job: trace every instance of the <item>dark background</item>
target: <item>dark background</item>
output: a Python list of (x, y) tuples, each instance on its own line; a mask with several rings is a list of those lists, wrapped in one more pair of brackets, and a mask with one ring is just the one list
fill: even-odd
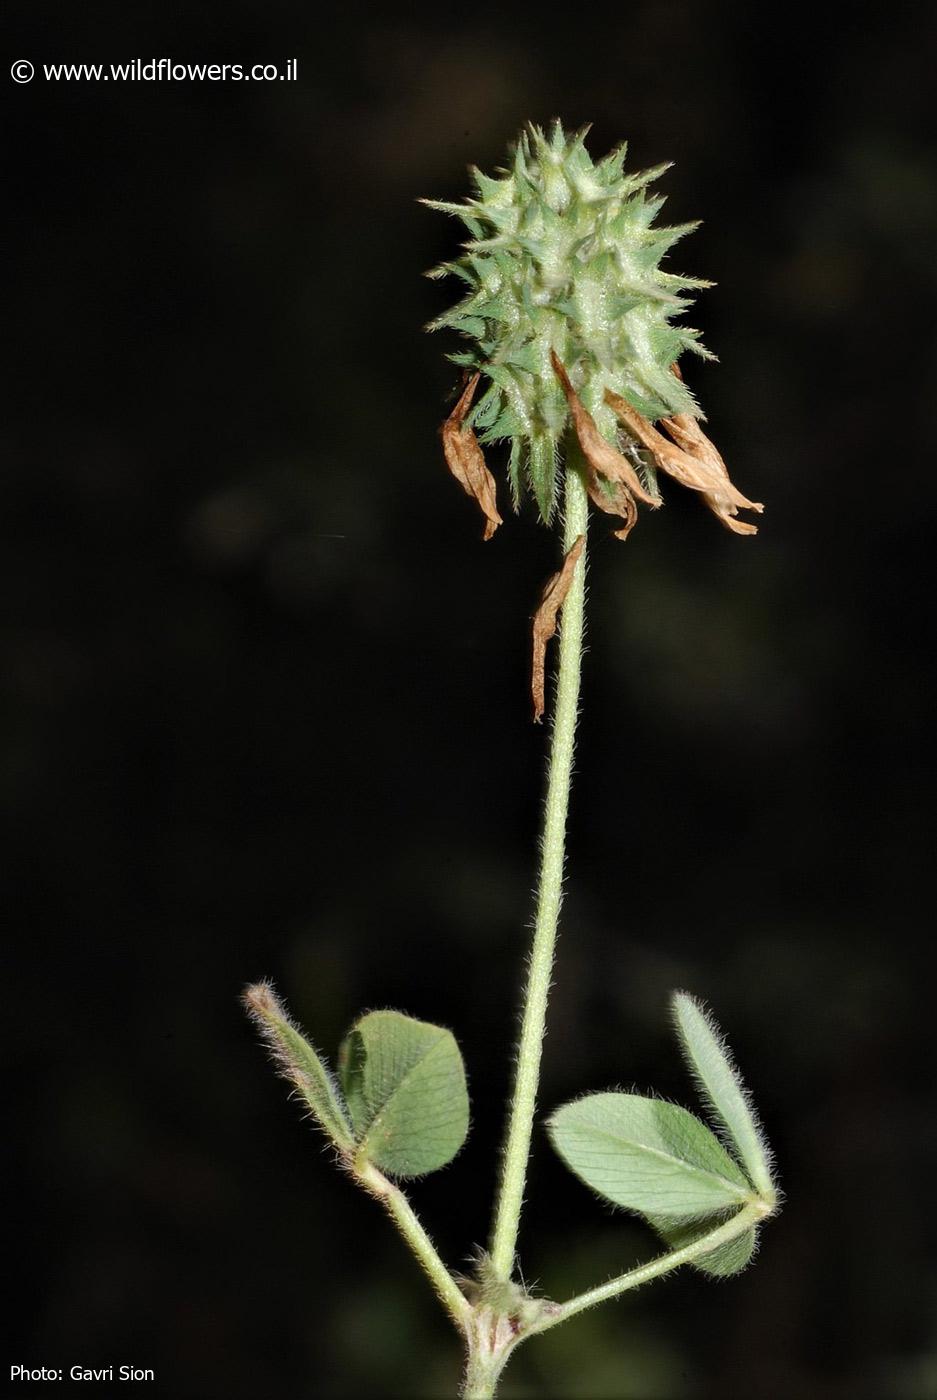
[[(484, 547), (477, 513), (442, 469), (436, 434), (455, 376), (420, 327), (456, 293), (419, 275), (457, 247), (457, 225), (416, 205), (417, 196), (462, 197), (468, 162), (495, 167), (524, 120), (592, 121), (594, 155), (627, 136), (632, 169), (670, 159), (668, 220), (704, 219), (672, 265), (718, 282), (691, 317), (722, 362), (688, 369), (738, 486), (768, 507), (758, 539), (735, 539), (677, 487), (623, 547), (597, 529), (569, 883), (543, 1080), (544, 1109), (581, 1090), (633, 1084), (692, 1102), (665, 1010), (675, 985), (709, 998), (730, 1035), (775, 1145), (788, 1201), (750, 1274), (717, 1285), (687, 1272), (523, 1348), (508, 1371), (504, 1397), (895, 1397), (937, 1396), (928, 950), (933, 873), (932, 803), (935, 311), (934, 15), (925, 8), (814, 6), (807, 24), (744, 4), (640, 3), (548, 15), (531, 8), (316, 12), (312, 5), (6, 4), (5, 8), (5, 301), (11, 404), (2, 427), (3, 797), (9, 815), (5, 1023), (13, 1053), (4, 1099), (17, 1176), (5, 1210), (14, 1296), (5, 1363), (152, 1366), (167, 1400), (452, 1394), (459, 1360), (445, 1321), (381, 1212), (337, 1174), (266, 1065), (236, 1002), (243, 983), (267, 974), (328, 1054), (361, 1008), (390, 1005), (453, 1027), (470, 1067), (474, 1132), (456, 1164), (411, 1193), (447, 1258), (458, 1263), (485, 1237), (532, 884), (546, 733), (528, 723), (526, 623), (556, 546), (532, 518), (513, 519)], [(655, 1248), (642, 1226), (608, 1214), (562, 1168), (538, 1133), (523, 1238), (525, 1275), (556, 1297), (616, 1273)], [(12, 84), (8, 63), (161, 58), (299, 64), (297, 84)]]

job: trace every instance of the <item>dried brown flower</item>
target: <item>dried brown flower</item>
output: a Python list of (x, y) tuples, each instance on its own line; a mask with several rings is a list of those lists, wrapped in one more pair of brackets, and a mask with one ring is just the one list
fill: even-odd
[(552, 365), (564, 390), (579, 443), (588, 470), (587, 487), (590, 498), (597, 507), (607, 513), (622, 517), (626, 523), (623, 528), (614, 532), (617, 538), (626, 539), (637, 518), (635, 498), (654, 508), (661, 506), (660, 498), (649, 494), (643, 486), (634, 468), (624, 455), (603, 437), (592, 416), (584, 406), (571, 383), (565, 367), (555, 352), (551, 352)]
[[(672, 442), (622, 397), (607, 390), (605, 399), (629, 434), (651, 454), (658, 468), (686, 487), (700, 492), (709, 507), (728, 528), (739, 534), (749, 535), (757, 533), (756, 525), (736, 519), (739, 508), (763, 512), (763, 506), (744, 497), (731, 483), (726, 466), (719, 452), (703, 431), (697, 419), (687, 414), (678, 414), (661, 420)], [(676, 377), (681, 377), (675, 365), (673, 371)]]
[(450, 472), (462, 486), (465, 492), (477, 501), (486, 519), (483, 539), (488, 541), (503, 522), (496, 504), (496, 487), (494, 479), (486, 464), (480, 445), (472, 428), (465, 426), (464, 419), (471, 405), (480, 376), (477, 372), (468, 382), (452, 412), (442, 425), (441, 434), (445, 459)]
[(705, 485), (687, 482), (692, 488), (700, 490), (707, 505), (726, 526), (735, 533), (749, 535), (757, 533), (757, 525), (736, 518), (739, 509), (750, 509), (760, 514), (764, 511), (762, 503), (750, 501), (736, 489), (730, 480), (727, 467), (721, 455), (702, 429), (697, 419), (688, 414), (679, 414), (662, 420), (663, 426), (682, 452), (696, 461), (701, 481), (707, 481)]
[(585, 535), (579, 535), (566, 555), (561, 569), (550, 578), (543, 589), (540, 603), (532, 621), (532, 674), (531, 687), (534, 721), (541, 722), (545, 707), (545, 657), (547, 644), (556, 633), (558, 614), (569, 592), (576, 566), (582, 553), (585, 542)]

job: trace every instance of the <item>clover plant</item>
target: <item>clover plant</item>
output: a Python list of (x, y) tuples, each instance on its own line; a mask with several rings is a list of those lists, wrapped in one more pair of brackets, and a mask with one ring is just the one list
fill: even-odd
[(460, 1394), (467, 1400), (491, 1398), (507, 1360), (520, 1343), (686, 1264), (712, 1277), (736, 1274), (752, 1259), (760, 1227), (779, 1208), (772, 1161), (754, 1110), (718, 1028), (701, 1003), (682, 991), (672, 997), (677, 1037), (710, 1121), (653, 1095), (594, 1091), (551, 1111), (545, 1125), (550, 1143), (573, 1174), (604, 1201), (644, 1218), (664, 1252), (565, 1302), (538, 1296), (523, 1284), (516, 1252), (538, 1098), (541, 1057), (564, 875), (565, 832), (579, 701), (590, 505), (613, 520), (612, 535), (625, 540), (638, 519), (638, 506), (661, 506), (660, 478), (667, 477), (696, 492), (724, 526), (743, 536), (757, 531), (740, 513), (762, 511), (733, 486), (722, 458), (700, 425), (701, 411), (678, 366), (684, 352), (707, 357), (697, 332), (682, 325), (692, 292), (708, 283), (678, 275), (664, 265), (670, 249), (693, 225), (669, 228), (654, 223), (663, 202), (648, 191), (666, 167), (626, 174), (624, 146), (596, 164), (585, 149), (586, 130), (569, 136), (557, 121), (548, 135), (533, 125), (520, 136), (508, 167), (492, 177), (473, 171), (475, 193), (463, 204), (424, 202), (459, 219), (469, 234), (459, 255), (428, 275), (456, 277), (464, 286), (459, 302), (430, 325), (461, 337), (450, 357), (464, 380), (441, 431), (445, 464), (482, 511), (485, 540), (504, 522), (485, 448), (503, 455), (514, 508), (529, 490), (544, 524), (558, 526), (563, 562), (543, 590), (531, 632), (531, 701), (535, 721), (546, 709), (546, 648), (558, 627), (560, 632), (535, 921), (491, 1233), (469, 1279), (444, 1264), (401, 1184), (444, 1167), (459, 1152), (469, 1128), (469, 1105), (461, 1053), (451, 1032), (391, 1010), (370, 1012), (356, 1021), (339, 1050), (335, 1073), (289, 1018), (268, 982), (249, 987), (244, 1000), (279, 1065), (349, 1175), (384, 1206), (426, 1273), (462, 1340), (465, 1362)]

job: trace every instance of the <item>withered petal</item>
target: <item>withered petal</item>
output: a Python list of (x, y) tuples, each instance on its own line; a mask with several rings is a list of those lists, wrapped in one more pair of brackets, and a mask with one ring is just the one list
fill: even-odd
[(683, 451), (695, 457), (709, 468), (715, 479), (715, 489), (722, 492), (736, 506), (762, 513), (763, 503), (754, 502), (745, 497), (730, 481), (727, 466), (718, 450), (702, 429), (697, 419), (688, 414), (679, 414), (663, 420), (663, 425), (668, 433)]
[(503, 522), (497, 507), (495, 481), (487, 466), (480, 446), (472, 428), (464, 426), (464, 419), (470, 407), (480, 376), (477, 372), (469, 381), (453, 410), (440, 429), (444, 454), (448, 468), (467, 494), (476, 500), (486, 519), (483, 539), (488, 541)]
[(612, 409), (629, 434), (652, 454), (660, 468), (682, 484), (698, 491), (706, 488), (700, 478), (698, 462), (662, 436), (658, 430), (624, 398), (610, 390), (606, 390), (605, 401)]
[(611, 483), (615, 493), (610, 496), (595, 474), (590, 472), (587, 482), (587, 492), (594, 505), (605, 513), (621, 517), (625, 523), (622, 527), (612, 532), (615, 538), (626, 540), (637, 521), (638, 515), (636, 503), (625, 485), (619, 482)]
[(680, 414), (663, 420), (663, 426), (682, 450), (700, 463), (708, 479), (707, 485), (701, 488), (706, 504), (729, 529), (739, 534), (749, 535), (757, 533), (757, 526), (735, 519), (740, 508), (762, 513), (764, 504), (749, 500), (732, 485), (725, 462), (715, 446), (703, 431), (698, 421), (690, 415)]
[(531, 688), (534, 722), (541, 722), (545, 707), (545, 660), (547, 643), (556, 633), (558, 614), (565, 600), (572, 582), (576, 566), (582, 554), (586, 538), (584, 534), (577, 537), (565, 557), (561, 569), (548, 580), (543, 590), (540, 603), (532, 621), (532, 667)]
[(683, 485), (702, 494), (707, 505), (727, 527), (739, 534), (757, 534), (757, 526), (735, 519), (739, 508), (763, 511), (763, 506), (744, 497), (733, 485), (722, 457), (694, 417), (683, 413), (661, 420), (672, 441), (665, 437), (621, 396), (607, 390), (605, 399), (629, 432), (652, 453), (660, 469)]
[(728, 529), (737, 534), (746, 536), (758, 534), (758, 526), (736, 517), (735, 508), (722, 504), (714, 498), (707, 495), (704, 498), (712, 511)]
[(655, 508), (661, 504), (660, 500), (646, 491), (634, 469), (625, 456), (603, 437), (592, 416), (582, 403), (571, 383), (566, 369), (554, 351), (550, 351), (554, 370), (564, 390), (580, 446), (591, 471), (613, 484), (620, 483), (636, 498)]

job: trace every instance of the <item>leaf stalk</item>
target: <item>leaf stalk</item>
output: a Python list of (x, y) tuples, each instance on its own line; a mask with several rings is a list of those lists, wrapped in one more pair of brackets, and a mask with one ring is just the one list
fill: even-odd
[(433, 1243), (402, 1190), (371, 1163), (351, 1163), (351, 1171), (360, 1184), (383, 1205), (427, 1276), (445, 1309), (460, 1332), (468, 1336), (473, 1314), (473, 1309), (439, 1255)]
[(767, 1218), (772, 1212), (772, 1205), (760, 1198), (751, 1202), (730, 1219), (688, 1245), (672, 1251), (571, 1299), (545, 1314), (528, 1328), (524, 1336), (539, 1334), (603, 1302), (611, 1300), (654, 1279), (662, 1276), (732, 1241), (751, 1227)]

